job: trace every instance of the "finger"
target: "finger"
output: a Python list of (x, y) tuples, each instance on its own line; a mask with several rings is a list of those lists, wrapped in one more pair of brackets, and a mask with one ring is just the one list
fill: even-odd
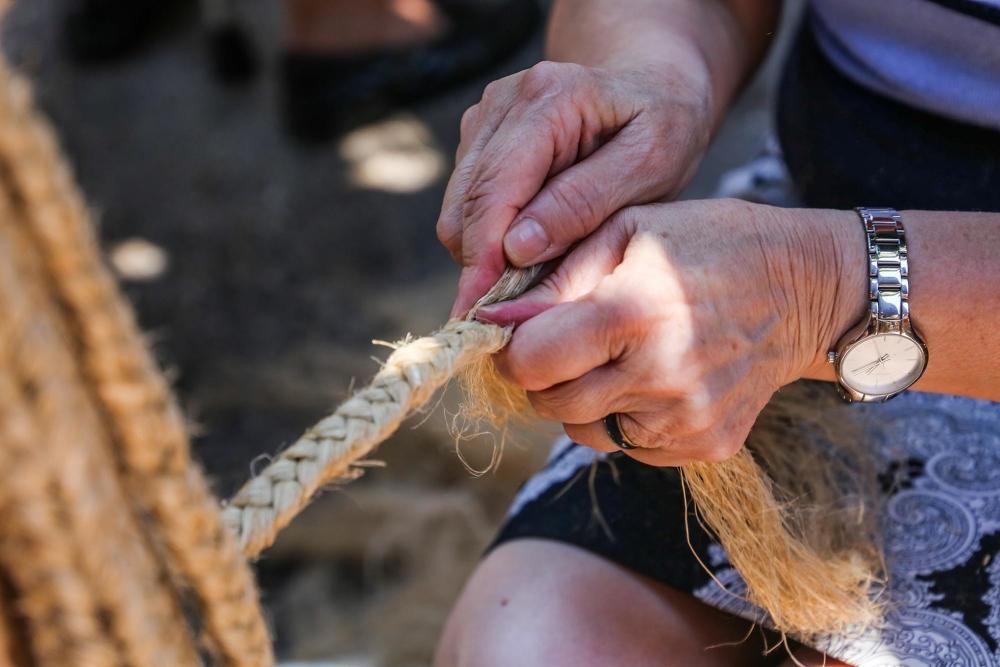
[(656, 442), (658, 446), (651, 446), (644, 443), (643, 438), (648, 436), (638, 434), (637, 422), (628, 414), (620, 414), (622, 430), (628, 439), (636, 445), (636, 449), (622, 449), (613, 441), (608, 433), (603, 418), (586, 424), (564, 424), (564, 430), (573, 441), (600, 451), (620, 451), (632, 458), (643, 463), (661, 467), (686, 465), (693, 460), (683, 451), (676, 447), (675, 443), (662, 435), (651, 438), (646, 442)]
[[(573, 442), (601, 452), (610, 453), (622, 451), (605, 433), (605, 438), (588, 438), (593, 424), (571, 424), (567, 423), (563, 425), (563, 429), (566, 434)], [(602, 421), (601, 425), (603, 429)]]
[(610, 220), (573, 249), (539, 284), (516, 299), (484, 307), (476, 313), (479, 319), (507, 326), (518, 325), (556, 305), (577, 300), (592, 292), (622, 261), (626, 248), (635, 228), (635, 218), (623, 212)]
[(447, 186), (437, 225), (438, 238), (457, 262), (461, 263), (462, 237), (462, 209), (464, 198), (480, 155), (510, 111), (519, 89), (517, 83), (524, 74), (519, 72), (486, 85), (481, 101), (464, 112), (461, 121), (460, 143), (456, 151), (455, 166)]
[(561, 383), (577, 379), (617, 357), (616, 324), (613, 317), (603, 305), (586, 298), (581, 300), (557, 305), (528, 320), (515, 330), (509, 345), (495, 356), (496, 368), (507, 378), (528, 391), (541, 391)]
[(627, 412), (635, 408), (635, 400), (630, 398), (629, 391), (635, 391), (636, 387), (628, 383), (626, 378), (615, 365), (605, 365), (590, 372), (578, 379), (556, 385), (546, 390), (528, 393), (528, 397), (536, 413), (542, 418), (572, 424), (584, 424), (601, 419), (611, 412)]
[(464, 267), (471, 267), (476, 278), (469, 278), (460, 285), (452, 314), (465, 313), (500, 275), (507, 264), (503, 249), (503, 238), (515, 217), (541, 188), (553, 167), (556, 141), (547, 118), (529, 115), (523, 111), (509, 114), (477, 158), (476, 162), (451, 194), (453, 208), (457, 211), (450, 216), (458, 219), (461, 230), (461, 261)]
[(618, 210), (627, 205), (646, 203), (656, 198), (664, 177), (661, 169), (654, 169), (643, 163), (652, 161), (648, 147), (640, 145), (642, 141), (648, 142), (645, 131), (635, 125), (628, 125), (590, 156), (552, 177), (520, 212), (504, 238), (504, 251), (507, 259), (515, 266), (529, 266), (559, 256), (574, 243), (587, 236)]
[(728, 424), (719, 424), (704, 432), (678, 441), (676, 447), (676, 454), (692, 460), (710, 463), (721, 463), (736, 454), (744, 445), (749, 429), (743, 430), (737, 429)]
[[(502, 240), (516, 216), (538, 193), (549, 178), (589, 155), (602, 143), (603, 137), (618, 131), (631, 117), (604, 114), (607, 118), (585, 113), (579, 107), (578, 98), (596, 96), (594, 81), (588, 77), (571, 77), (566, 81), (553, 81), (547, 68), (526, 71), (518, 85), (520, 96), (479, 155), (469, 175), (462, 202), (462, 265), (483, 267), (495, 280), (506, 263)], [(460, 288), (454, 311), (460, 313), (468, 309), (481, 294)], [(478, 280), (468, 280), (467, 285), (478, 284)]]

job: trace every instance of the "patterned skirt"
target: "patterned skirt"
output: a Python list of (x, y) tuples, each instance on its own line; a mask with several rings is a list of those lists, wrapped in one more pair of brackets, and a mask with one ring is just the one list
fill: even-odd
[[(828, 636), (812, 647), (857, 667), (988, 667), (1000, 665), (1000, 404), (942, 395), (911, 392), (885, 404), (842, 406), (863, 423), (877, 462), (881, 490), (886, 500), (880, 519), (888, 567), (889, 616), (881, 630), (850, 636)], [(683, 493), (676, 469), (646, 466), (620, 453), (604, 454), (564, 440), (556, 444), (545, 468), (525, 483), (515, 499), (495, 544), (521, 538), (545, 538), (575, 545), (678, 590), (689, 592), (707, 604), (742, 617), (761, 622), (765, 614), (744, 601), (745, 584), (729, 563), (724, 549), (693, 520), (690, 548), (685, 538)], [(711, 572), (711, 577), (691, 551), (692, 547)]]

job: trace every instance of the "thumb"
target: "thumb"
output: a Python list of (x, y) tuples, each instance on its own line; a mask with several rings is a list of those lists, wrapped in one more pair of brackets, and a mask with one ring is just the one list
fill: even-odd
[(610, 141), (586, 159), (551, 178), (521, 211), (504, 237), (503, 246), (506, 257), (515, 266), (525, 267), (547, 261), (561, 255), (572, 245), (589, 235), (618, 210), (627, 205), (645, 203), (658, 197), (663, 175), (655, 170), (641, 168), (644, 157), (636, 139), (642, 130), (629, 124)]

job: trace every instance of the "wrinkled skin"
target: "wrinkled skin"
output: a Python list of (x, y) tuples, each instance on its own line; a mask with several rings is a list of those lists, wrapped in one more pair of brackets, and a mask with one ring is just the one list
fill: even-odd
[(497, 280), (506, 265), (526, 266), (560, 256), (572, 243), (586, 236), (622, 207), (673, 197), (691, 178), (709, 140), (711, 130), (710, 93), (707, 73), (662, 66), (656, 68), (602, 69), (567, 63), (544, 62), (488, 85), (480, 102), (465, 112), (461, 124), (461, 141), (437, 226), (438, 237), (463, 267), (453, 315), (462, 314)]
[(627, 451), (638, 460), (655, 465), (680, 465), (694, 460), (721, 461), (738, 452), (759, 412), (774, 392), (821, 363), (829, 346), (864, 310), (864, 293), (843, 285), (863, 285), (864, 244), (853, 212), (786, 210), (729, 200), (709, 200), (633, 207), (618, 213), (567, 255), (559, 267), (538, 286), (516, 300), (482, 309), (480, 318), (518, 326), (510, 344), (497, 358), (501, 373), (528, 391), (531, 402), (541, 416), (561, 422), (573, 440), (606, 452), (614, 449), (601, 420), (608, 413), (621, 412), (624, 432), (640, 449)]

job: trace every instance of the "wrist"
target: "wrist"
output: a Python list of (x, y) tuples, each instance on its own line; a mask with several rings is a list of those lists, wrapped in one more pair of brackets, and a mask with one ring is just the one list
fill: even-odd
[[(642, 74), (648, 89), (668, 92), (676, 87), (696, 93), (705, 109), (709, 127), (717, 126), (734, 91), (727, 69), (718, 63), (720, 49), (726, 56), (736, 38), (726, 20), (705, 21), (705, 8), (684, 7), (684, 11), (668, 7), (646, 8), (637, 12), (626, 3), (571, 2), (557, 2), (553, 8), (545, 50), (546, 58), (559, 62), (569, 62), (613, 72), (637, 72)], [(706, 47), (705, 42), (715, 45), (715, 49)]]
[(807, 255), (799, 258), (810, 267), (809, 273), (821, 307), (813, 314), (816, 321), (815, 352), (802, 377), (822, 380), (835, 381), (836, 373), (828, 361), (828, 354), (848, 331), (857, 325), (867, 315), (869, 304), (868, 295), (866, 238), (856, 211), (815, 209), (803, 212), (814, 226), (816, 243), (811, 252), (815, 257), (815, 261)]
[(778, 316), (784, 324), (782, 384), (802, 378), (834, 380), (835, 374), (827, 362), (827, 353), (867, 313), (867, 297), (865, 236), (855, 212), (823, 209), (793, 209), (759, 206), (753, 218), (766, 224), (763, 234), (767, 275), (763, 278), (771, 282)]

